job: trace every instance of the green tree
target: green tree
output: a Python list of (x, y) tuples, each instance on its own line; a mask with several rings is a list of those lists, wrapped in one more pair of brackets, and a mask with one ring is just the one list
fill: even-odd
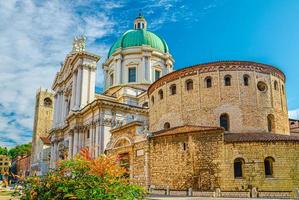
[(17, 156), (28, 155), (31, 153), (31, 147), (32, 147), (31, 143), (26, 144), (18, 145), (17, 146), (13, 148), (8, 151), (8, 155), (12, 158), (16, 158)]
[(8, 151), (6, 147), (1, 147), (0, 145), (0, 155), (8, 155)]

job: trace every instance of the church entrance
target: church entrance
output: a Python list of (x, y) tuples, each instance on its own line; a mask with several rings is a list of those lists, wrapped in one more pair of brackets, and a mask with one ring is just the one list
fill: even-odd
[(130, 174), (130, 160), (129, 153), (121, 153), (123, 154), (119, 154), (119, 158), (120, 166), (126, 169), (126, 173), (123, 175), (128, 178), (129, 178)]

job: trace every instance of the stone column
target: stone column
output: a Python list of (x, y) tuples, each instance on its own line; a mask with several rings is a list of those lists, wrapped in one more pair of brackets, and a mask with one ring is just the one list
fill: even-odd
[(144, 81), (148, 82), (149, 81), (148, 70), (148, 57), (146, 56), (143, 57), (143, 62), (142, 62), (143, 64), (142, 69), (143, 67), (143, 74), (144, 78), (143, 76)]
[(147, 60), (147, 68), (148, 72), (147, 70), (148, 78), (148, 80), (151, 84), (155, 78), (153, 73), (152, 70), (151, 61), (151, 57), (149, 56)]
[(77, 72), (74, 72), (72, 78), (72, 90), (71, 99), (70, 110), (71, 110), (73, 109), (75, 105), (76, 91), (76, 85), (77, 79), (76, 81), (77, 77)]
[(57, 146), (57, 141), (54, 141), (54, 157), (53, 161), (54, 161), (53, 165), (55, 168), (56, 164), (54, 163), (56, 163), (58, 159), (57, 160), (58, 156), (57, 153), (58, 155)]
[(62, 121), (62, 93), (63, 92), (59, 91), (58, 96), (58, 108), (57, 112), (58, 118), (57, 116), (58, 120), (58, 123), (59, 127)]
[(75, 156), (77, 154), (78, 150), (78, 146), (79, 134), (79, 130), (77, 129), (75, 129), (74, 132), (73, 147), (73, 156)]
[(116, 61), (116, 66), (114, 75), (115, 77), (115, 84), (121, 84), (122, 82), (122, 57), (123, 56), (119, 55), (115, 57)]
[(54, 97), (54, 106), (53, 121), (53, 127), (56, 127), (56, 124), (57, 122), (56, 123), (57, 119), (56, 115), (57, 111), (57, 94), (55, 94)]
[(94, 100), (95, 96), (95, 92), (96, 78), (96, 66), (95, 68), (91, 68), (90, 70), (89, 85), (89, 91), (88, 95), (89, 95), (88, 99), (88, 103), (92, 102)]
[(50, 168), (53, 168), (54, 166), (54, 144), (55, 143), (51, 142), (51, 151), (50, 164)]
[(73, 133), (69, 133), (69, 140), (68, 155), (68, 159), (70, 159), (74, 156), (72, 155), (73, 153), (73, 137), (74, 139), (73, 135), (74, 137)]
[(91, 125), (88, 129), (89, 133), (89, 152), (91, 157), (92, 157), (93, 147), (93, 135), (92, 137), (93, 134), (92, 127)]
[(81, 92), (82, 80), (81, 82), (82, 78), (82, 69), (83, 68), (79, 67), (78, 68), (76, 83), (76, 94), (75, 109), (78, 110), (80, 109), (81, 99)]
[(80, 101), (79, 108), (81, 109), (83, 107), (88, 103), (88, 94), (89, 86), (89, 82), (88, 78), (89, 80), (88, 74), (89, 76), (89, 71), (87, 67), (88, 66), (83, 66), (81, 70), (82, 71), (81, 78), (81, 84), (80, 88), (81, 86)]
[(80, 152), (80, 151), (83, 146), (83, 138), (84, 140), (83, 135), (83, 129), (80, 129), (79, 132), (78, 147), (78, 152)]
[(65, 118), (65, 97), (63, 91), (61, 94), (61, 114), (60, 112), (61, 118), (61, 123), (63, 123)]
[(100, 124), (96, 123), (95, 130), (95, 157), (96, 159), (99, 155), (99, 125)]

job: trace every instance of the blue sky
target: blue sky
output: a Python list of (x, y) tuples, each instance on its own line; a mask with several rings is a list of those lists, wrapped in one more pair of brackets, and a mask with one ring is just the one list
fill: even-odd
[(77, 35), (83, 34), (87, 36), (87, 50), (103, 57), (98, 66), (97, 83), (98, 88), (102, 88), (103, 75), (100, 69), (110, 47), (120, 34), (131, 28), (134, 19), (141, 9), (149, 24), (148, 29), (163, 37), (167, 42), (175, 61), (175, 69), (179, 69), (190, 65), (219, 60), (244, 60), (255, 61), (270, 64), (278, 67), (287, 75), (287, 81), (286, 85), (290, 117), (298, 119), (299, 103), (299, 94), (297, 90), (299, 83), (299, 0), (195, 0), (191, 1), (175, 0), (132, 0), (126, 1), (82, 0), (72, 1), (54, 0), (50, 1), (30, 0), (12, 0), (8, 1), (0, 1), (0, 71), (0, 145), (11, 147), (17, 144), (29, 142), (31, 138), (34, 114), (35, 93), (39, 87), (50, 88), (55, 75), (66, 54), (71, 50), (72, 38)]

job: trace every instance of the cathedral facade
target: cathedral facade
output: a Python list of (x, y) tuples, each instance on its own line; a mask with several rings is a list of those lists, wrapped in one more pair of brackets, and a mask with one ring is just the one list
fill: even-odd
[(245, 191), (253, 189), (263, 191), (291, 191), (299, 186), (299, 138), (290, 134), (285, 87), (285, 75), (277, 68), (266, 64), (244, 61), (223, 61), (196, 65), (173, 71), (174, 60), (164, 39), (147, 30), (147, 21), (140, 15), (134, 20), (134, 29), (126, 31), (110, 48), (107, 59), (102, 66), (104, 73), (104, 91), (101, 95), (95, 92), (96, 66), (101, 57), (85, 51), (85, 37), (75, 38), (72, 51), (67, 55), (64, 62), (56, 76), (52, 88), (54, 92), (54, 113), (53, 126), (50, 131), (51, 149), (51, 167), (55, 167), (56, 160), (73, 158), (84, 147), (88, 147), (92, 157), (96, 157), (103, 153), (120, 156), (132, 181), (147, 188), (202, 191), (214, 191), (218, 189), (226, 191)]

